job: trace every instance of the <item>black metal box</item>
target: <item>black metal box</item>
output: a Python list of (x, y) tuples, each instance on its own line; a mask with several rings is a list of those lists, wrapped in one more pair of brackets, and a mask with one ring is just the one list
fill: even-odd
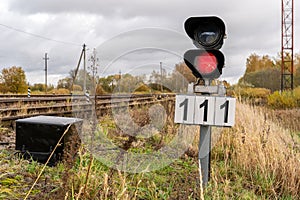
[(78, 133), (70, 133), (75, 131), (81, 127), (83, 120), (78, 118), (59, 117), (51, 116), (37, 116), (28, 118), (16, 120), (16, 150), (19, 150), (25, 158), (32, 158), (32, 159), (42, 163), (45, 163), (61, 137), (64, 133), (70, 124), (73, 128), (69, 130), (61, 141), (50, 160), (49, 165), (53, 165), (59, 160), (61, 160), (66, 141), (65, 140), (66, 137), (71, 134), (75, 134), (78, 135)]

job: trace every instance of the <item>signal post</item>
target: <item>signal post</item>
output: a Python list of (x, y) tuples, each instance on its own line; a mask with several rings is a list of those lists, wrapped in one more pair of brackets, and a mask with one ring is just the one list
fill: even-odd
[(215, 16), (206, 16), (204, 17), (191, 17), (186, 20), (184, 25), (186, 33), (192, 40), (197, 49), (192, 49), (185, 52), (184, 56), (184, 60), (186, 64), (191, 70), (193, 74), (197, 79), (197, 82), (189, 85), (189, 94), (182, 94), (176, 95), (175, 112), (175, 123), (188, 124), (196, 124), (200, 125), (200, 130), (199, 151), (198, 156), (201, 168), (203, 185), (207, 185), (210, 178), (210, 162), (211, 140), (211, 126), (230, 127), (234, 125), (235, 117), (235, 98), (226, 97), (226, 89), (222, 84), (214, 86), (211, 85), (212, 80), (219, 78), (222, 73), (225, 61), (223, 53), (218, 50), (222, 47), (225, 36), (225, 24), (221, 19)]

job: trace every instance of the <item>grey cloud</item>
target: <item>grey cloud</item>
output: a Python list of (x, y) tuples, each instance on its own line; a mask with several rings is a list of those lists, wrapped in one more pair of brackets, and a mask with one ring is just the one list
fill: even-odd
[(203, 4), (203, 1), (195, 1), (189, 0), (185, 1), (177, 0), (168, 1), (154, 0), (150, 1), (130, 0), (123, 1), (117, 0), (111, 0), (107, 1), (103, 0), (96, 1), (92, 0), (87, 0), (83, 1), (79, 0), (53, 0), (49, 1), (45, 0), (44, 1), (36, 0), (29, 0), (25, 1), (13, 0), (9, 7), (11, 11), (15, 11), (26, 14), (41, 13), (95, 13), (99, 15), (108, 16), (117, 16), (126, 17), (143, 16), (180, 15), (183, 13), (189, 12), (193, 15), (195, 11), (201, 12), (205, 12), (213, 10), (224, 10), (225, 7), (229, 8), (229, 5), (227, 6), (223, 4), (221, 5), (222, 0), (211, 0), (208, 5), (207, 3)]
[[(132, 49), (142, 41), (148, 40), (144, 37), (136, 35), (126, 38), (115, 38), (119, 35), (139, 28), (150, 27), (167, 28), (179, 32), (183, 39), (173, 38), (168, 40), (166, 36), (154, 33), (149, 41), (158, 40), (152, 46), (162, 46), (166, 49), (174, 49), (174, 51), (182, 52), (187, 48), (194, 48), (186, 36), (183, 29), (183, 23), (187, 17), (197, 15), (216, 15), (222, 17), (226, 24), (228, 37), (222, 49), (226, 57), (226, 67), (224, 71), (224, 76), (229, 77), (243, 73), (245, 65), (245, 60), (250, 53), (257, 52), (276, 54), (280, 51), (280, 3), (273, 0), (251, 0), (246, 1), (228, 0), (212, 0), (208, 1), (194, 0), (183, 1), (179, 0), (166, 1), (158, 0), (145, 1), (137, 0), (63, 0), (28, 0), (24, 1), (16, 0), (5, 0), (9, 11), (0, 13), (0, 23), (6, 24), (53, 39), (72, 42), (78, 44), (87, 43), (90, 54), (92, 48), (98, 47), (102, 67), (127, 49)], [(43, 64), (41, 58), (47, 50), (51, 59), (50, 64), (54, 73), (65, 74), (75, 67), (81, 50), (81, 46), (70, 46), (25, 35), (0, 27), (1, 40), (2, 48), (7, 51), (0, 50), (1, 67), (7, 64), (17, 63), (25, 66), (28, 71), (40, 70), (40, 65)], [(48, 19), (43, 22), (33, 23), (31, 19), (36, 19), (41, 15), (46, 15)], [(295, 47), (299, 47), (299, 29), (296, 24)], [(138, 59), (146, 61), (145, 54), (140, 54)], [(296, 14), (295, 22), (299, 21), (299, 15)], [(295, 7), (299, 6), (299, 2), (295, 1)], [(129, 65), (127, 60), (124, 65)]]

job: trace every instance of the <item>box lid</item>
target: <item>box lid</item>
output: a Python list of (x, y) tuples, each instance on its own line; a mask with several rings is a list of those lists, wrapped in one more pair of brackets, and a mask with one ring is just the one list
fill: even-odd
[(24, 123), (37, 124), (54, 125), (58, 125), (63, 126), (79, 122), (82, 122), (83, 120), (79, 118), (62, 117), (52, 116), (45, 116), (42, 115), (38, 116), (21, 119), (16, 120), (17, 123)]

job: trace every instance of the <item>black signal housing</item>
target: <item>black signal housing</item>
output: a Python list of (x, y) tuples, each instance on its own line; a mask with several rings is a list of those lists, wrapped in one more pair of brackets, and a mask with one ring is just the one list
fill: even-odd
[[(184, 60), (186, 64), (197, 78), (206, 79), (215, 79), (219, 77), (222, 73), (222, 68), (224, 67), (225, 59), (224, 54), (218, 50), (222, 47), (225, 36), (225, 25), (223, 21), (219, 18), (215, 16), (206, 16), (204, 17), (191, 17), (186, 20), (184, 24), (184, 27), (187, 34), (192, 40), (194, 44), (198, 49), (187, 50), (184, 55)], [(209, 58), (200, 58), (198, 57), (210, 55), (216, 61), (209, 61)], [(209, 68), (210, 66), (212, 71), (206, 70), (200, 70), (199, 66), (205, 67)], [(199, 59), (203, 63), (199, 63)]]

